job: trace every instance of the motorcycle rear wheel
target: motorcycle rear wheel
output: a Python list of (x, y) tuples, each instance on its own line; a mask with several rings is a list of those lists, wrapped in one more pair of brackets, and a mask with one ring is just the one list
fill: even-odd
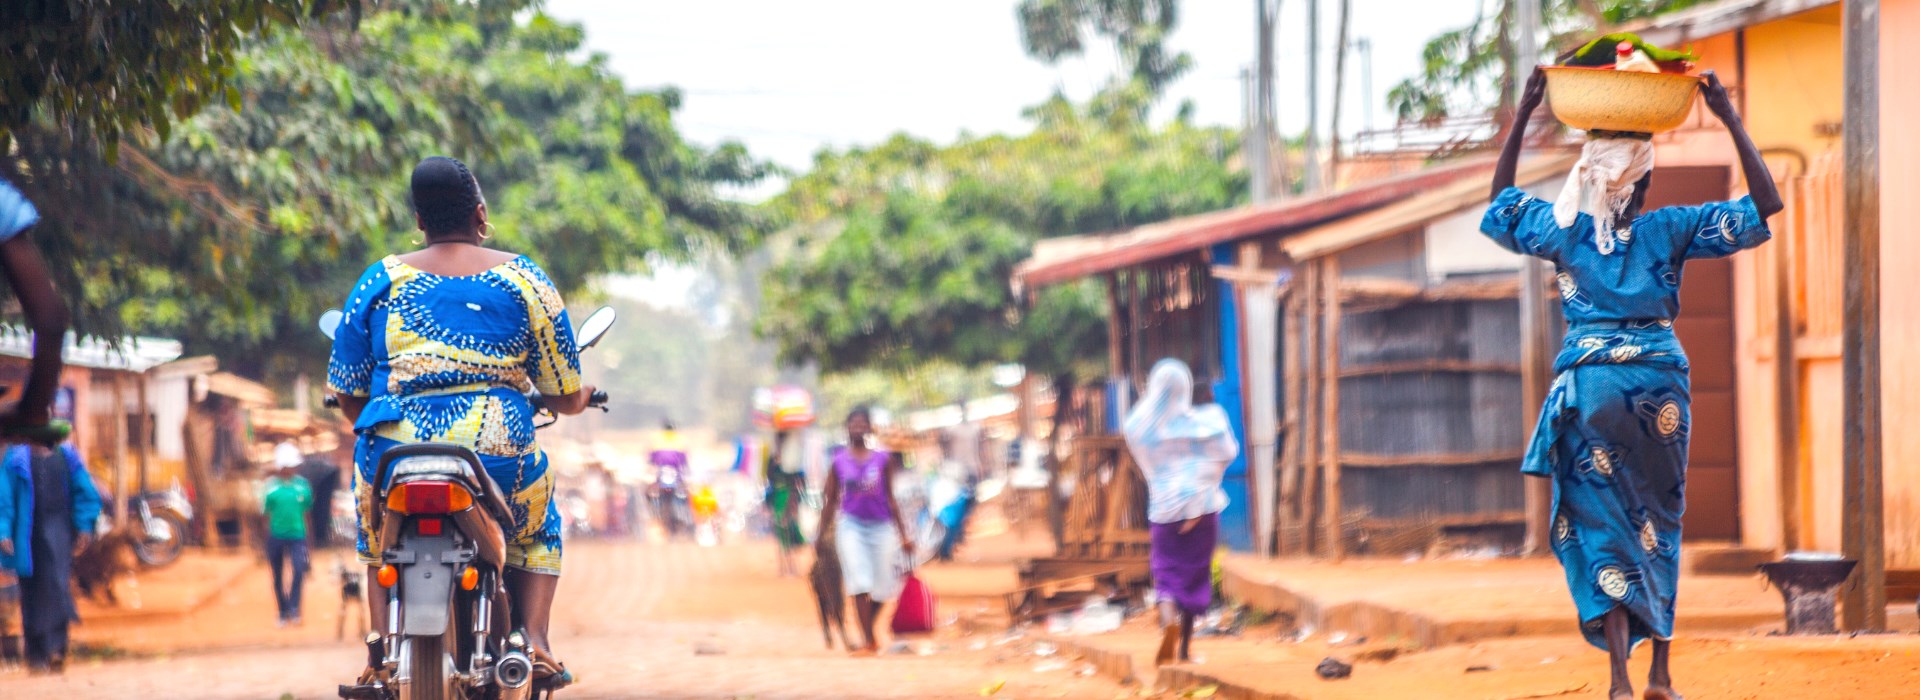
[(448, 669), (446, 664), (445, 637), (409, 637), (402, 642), (408, 647), (406, 653), (409, 672), (407, 690), (400, 700), (451, 700)]

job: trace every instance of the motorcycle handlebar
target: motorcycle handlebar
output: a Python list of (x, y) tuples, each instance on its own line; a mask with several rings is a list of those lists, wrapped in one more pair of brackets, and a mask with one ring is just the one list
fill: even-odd
[(608, 393), (602, 390), (596, 390), (590, 394), (588, 402), (588, 407), (595, 407), (604, 408), (609, 400)]
[(323, 407), (330, 409), (336, 409), (340, 408), (340, 403), (337, 395), (329, 394), (323, 398)]

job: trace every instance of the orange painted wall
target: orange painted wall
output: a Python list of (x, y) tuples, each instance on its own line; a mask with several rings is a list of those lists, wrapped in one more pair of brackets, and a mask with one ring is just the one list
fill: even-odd
[(1913, 73), (1920, 60), (1920, 0), (1882, 0), (1880, 7), (1880, 78), (1881, 266), (1882, 291), (1881, 338), (1884, 485), (1886, 494), (1887, 566), (1892, 567), (1920, 567), (1920, 431), (1914, 428), (1920, 424), (1920, 312), (1920, 276), (1910, 272), (1912, 263), (1920, 259), (1920, 127), (1920, 79)]

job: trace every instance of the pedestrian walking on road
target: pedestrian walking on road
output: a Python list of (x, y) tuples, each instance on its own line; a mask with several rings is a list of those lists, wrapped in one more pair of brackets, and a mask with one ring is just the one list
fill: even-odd
[(1496, 169), (1491, 203), (1480, 228), (1502, 248), (1554, 262), (1568, 330), (1554, 369), (1558, 373), (1543, 406), (1521, 471), (1553, 480), (1552, 548), (1563, 566), (1585, 639), (1611, 656), (1611, 698), (1633, 698), (1626, 662), (1632, 646), (1654, 640), (1646, 700), (1675, 700), (1668, 660), (1677, 589), (1690, 415), (1689, 363), (1673, 331), (1682, 269), (1688, 260), (1724, 257), (1770, 240), (1766, 219), (1784, 208), (1766, 165), (1744, 128), (1726, 89), (1709, 70), (1700, 89), (1708, 109), (1722, 120), (1733, 138), (1750, 194), (1735, 201), (1663, 208), (1640, 214), (1651, 179), (1653, 148), (1643, 136), (1593, 133), (1557, 205), (1513, 187), (1527, 119), (1545, 96), (1545, 77), (1537, 69), (1526, 87), (1516, 121)]
[(834, 527), (836, 549), (841, 563), (845, 593), (852, 598), (865, 644), (851, 653), (868, 657), (877, 653), (876, 625), (880, 609), (897, 595), (900, 584), (895, 563), (896, 553), (910, 560), (915, 548), (893, 494), (890, 454), (867, 445), (872, 431), (871, 412), (862, 406), (851, 411), (846, 420), (848, 444), (834, 452), (826, 486), (826, 498), (822, 528)]
[(101, 498), (83, 460), (71, 445), (13, 445), (0, 460), (0, 565), (18, 576), (25, 659), (33, 672), (64, 672), (70, 624), (78, 619), (72, 592), (73, 557), (91, 543), (101, 512)]
[(309, 566), (308, 530), (310, 513), (314, 504), (314, 493), (307, 481), (299, 473), (303, 459), (298, 449), (289, 443), (283, 443), (276, 449), (277, 473), (268, 479), (262, 501), (268, 529), (267, 554), (271, 568), (280, 626), (301, 624), (301, 591)]
[(1129, 450), (1147, 480), (1150, 533), (1150, 569), (1161, 613), (1162, 641), (1156, 660), (1161, 666), (1176, 659), (1188, 662), (1195, 617), (1205, 613), (1212, 604), (1212, 562), (1217, 543), (1219, 514), (1228, 505), (1228, 496), (1221, 487), (1226, 468), (1240, 450), (1224, 410), (1216, 404), (1194, 405), (1194, 381), (1186, 363), (1170, 358), (1159, 361), (1152, 370), (1147, 391), (1126, 419), (1123, 432)]
[(799, 512), (806, 481), (798, 448), (791, 446), (793, 431), (782, 430), (777, 432), (765, 458), (763, 471), (766, 484), (765, 499), (769, 512), (773, 533), (779, 548), (779, 575), (785, 578), (799, 575), (792, 553), (806, 542), (799, 523)]
[(305, 455), (298, 472), (312, 490), (314, 506), (309, 510), (308, 529), (310, 546), (316, 550), (332, 546), (333, 516), (333, 502), (340, 485), (341, 470), (333, 460), (323, 454), (315, 452)]

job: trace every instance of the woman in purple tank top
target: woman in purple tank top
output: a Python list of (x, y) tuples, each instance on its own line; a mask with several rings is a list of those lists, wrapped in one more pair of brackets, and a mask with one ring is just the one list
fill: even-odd
[(835, 528), (834, 538), (817, 537), (817, 547), (833, 541), (841, 563), (845, 592), (853, 601), (865, 639), (865, 646), (852, 651), (856, 655), (873, 655), (877, 648), (875, 629), (880, 607), (891, 600), (900, 587), (893, 558), (897, 551), (911, 558), (913, 546), (893, 496), (888, 453), (867, 447), (872, 422), (867, 408), (855, 408), (846, 419), (848, 445), (834, 452), (826, 486), (826, 501), (822, 512), (834, 516), (823, 520), (822, 528)]

